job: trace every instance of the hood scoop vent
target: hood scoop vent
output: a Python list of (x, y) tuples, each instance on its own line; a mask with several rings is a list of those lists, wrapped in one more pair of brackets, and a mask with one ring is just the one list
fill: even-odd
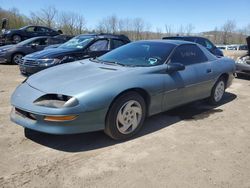
[(116, 71), (118, 69), (113, 68), (103, 67), (98, 67), (101, 69), (109, 70)]

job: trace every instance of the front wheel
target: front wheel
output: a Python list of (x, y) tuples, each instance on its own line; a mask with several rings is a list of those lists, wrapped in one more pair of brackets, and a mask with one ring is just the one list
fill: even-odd
[(116, 140), (128, 139), (134, 135), (139, 131), (142, 126), (146, 116), (146, 105), (144, 100), (143, 97), (136, 92), (129, 92), (124, 94), (117, 98), (111, 106), (108, 113), (106, 118), (105, 133), (111, 137), (112, 138)]
[(21, 63), (22, 57), (23, 59), (23, 54), (17, 53), (18, 54), (14, 54), (12, 58), (12, 62), (10, 63), (14, 64), (18, 64)]
[(226, 86), (226, 82), (224, 78), (222, 77), (220, 77), (217, 81), (212, 89), (211, 95), (209, 99), (209, 103), (213, 105), (216, 105), (221, 102), (222, 99), (225, 92)]

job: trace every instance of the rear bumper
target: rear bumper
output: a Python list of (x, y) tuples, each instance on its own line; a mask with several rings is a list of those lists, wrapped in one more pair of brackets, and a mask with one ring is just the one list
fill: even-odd
[(236, 73), (241, 74), (245, 74), (250, 75), (250, 65), (248, 64), (244, 64), (236, 63)]

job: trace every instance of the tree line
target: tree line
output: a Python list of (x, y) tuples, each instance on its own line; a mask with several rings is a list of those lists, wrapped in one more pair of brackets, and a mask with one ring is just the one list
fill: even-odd
[[(188, 35), (193, 35), (195, 27), (193, 24), (189, 23), (185, 25), (175, 26), (165, 24), (163, 29), (159, 27), (154, 29), (151, 24), (139, 17), (133, 18), (120, 18), (115, 15), (108, 16), (100, 20), (94, 28), (87, 28), (86, 21), (83, 15), (75, 12), (63, 11), (58, 11), (55, 7), (51, 6), (49, 7), (43, 8), (35, 12), (31, 11), (29, 16), (21, 14), (18, 9), (14, 8), (7, 10), (0, 7), (0, 19), (5, 18), (9, 19), (9, 28), (19, 28), (26, 25), (41, 25), (62, 30), (64, 34), (72, 35), (76, 35), (86, 33), (101, 33), (124, 34), (128, 36), (131, 40), (152, 39), (159, 39), (165, 36)], [(236, 22), (232, 20), (228, 20), (227, 22), (220, 27), (215, 27), (213, 31), (204, 32), (196, 34), (197, 35), (204, 36), (208, 38), (216, 44), (230, 44), (234, 43), (237, 44), (241, 43), (245, 43), (245, 39), (247, 35), (250, 35), (250, 24), (240, 29), (237, 28)]]

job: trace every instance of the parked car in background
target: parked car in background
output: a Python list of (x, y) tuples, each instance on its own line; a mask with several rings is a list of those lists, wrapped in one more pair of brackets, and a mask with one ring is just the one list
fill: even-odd
[(172, 40), (181, 40), (193, 42), (197, 43), (203, 46), (208, 49), (211, 53), (218, 57), (220, 57), (224, 56), (222, 51), (218, 48), (209, 40), (207, 38), (194, 36), (175, 36), (171, 37), (163, 37), (163, 39)]
[(227, 45), (223, 45), (219, 44), (215, 46), (217, 47), (217, 48), (221, 50), (227, 50)]
[(203, 47), (194, 43), (184, 41), (162, 40), (153, 40), (149, 41), (139, 41), (124, 45), (100, 57), (57, 66), (40, 72), (31, 76), (16, 89), (11, 98), (11, 103), (13, 107), (11, 114), (11, 120), (16, 123), (24, 127), (38, 131), (53, 134), (68, 134), (88, 132), (102, 130), (113, 139), (126, 139), (136, 134), (142, 127), (146, 117), (168, 110), (183, 104), (198, 100), (207, 98), (210, 103), (214, 105), (219, 104), (223, 98), (225, 90), (232, 83), (233, 75), (235, 68), (235, 62), (231, 59), (225, 57), (221, 58), (216, 57)]
[(234, 50), (238, 51), (243, 50), (248, 50), (248, 46), (243, 44), (233, 44), (231, 45), (227, 45), (227, 50)]
[(72, 39), (56, 48), (46, 49), (42, 51), (31, 54), (24, 57), (22, 62), (19, 66), (22, 73), (28, 75), (35, 73), (46, 68), (60, 64), (93, 57), (97, 57), (102, 55), (114, 49), (130, 42), (127, 36), (122, 35), (102, 34), (86, 34), (84, 35), (79, 35), (73, 38)]
[(6, 63), (19, 64), (24, 56), (28, 54), (42, 50), (46, 47), (50, 45), (54, 45), (58, 43), (62, 43), (66, 41), (62, 38), (60, 39), (53, 37), (47, 36), (43, 36), (41, 37), (36, 37), (29, 39), (23, 41), (17, 44), (9, 45), (7, 45), (0, 47), (0, 63)]
[(247, 42), (248, 50), (247, 54), (242, 56), (237, 59), (236, 64), (236, 71), (237, 75), (241, 75), (242, 74), (246, 75), (250, 75), (250, 37), (249, 35), (246, 39)]
[(54, 39), (54, 43), (52, 43), (48, 46), (43, 49), (55, 48), (59, 47), (61, 44), (66, 42), (74, 37), (75, 36), (70, 35), (66, 35), (60, 34), (62, 35), (58, 35), (53, 37)]
[(28, 25), (30, 26), (26, 26), (19, 29), (15, 29), (5, 30), (3, 34), (0, 36), (0, 40), (2, 44), (9, 44), (18, 43), (22, 41), (33, 37), (44, 36), (54, 36), (62, 34), (61, 30), (57, 31), (48, 27), (40, 26)]

